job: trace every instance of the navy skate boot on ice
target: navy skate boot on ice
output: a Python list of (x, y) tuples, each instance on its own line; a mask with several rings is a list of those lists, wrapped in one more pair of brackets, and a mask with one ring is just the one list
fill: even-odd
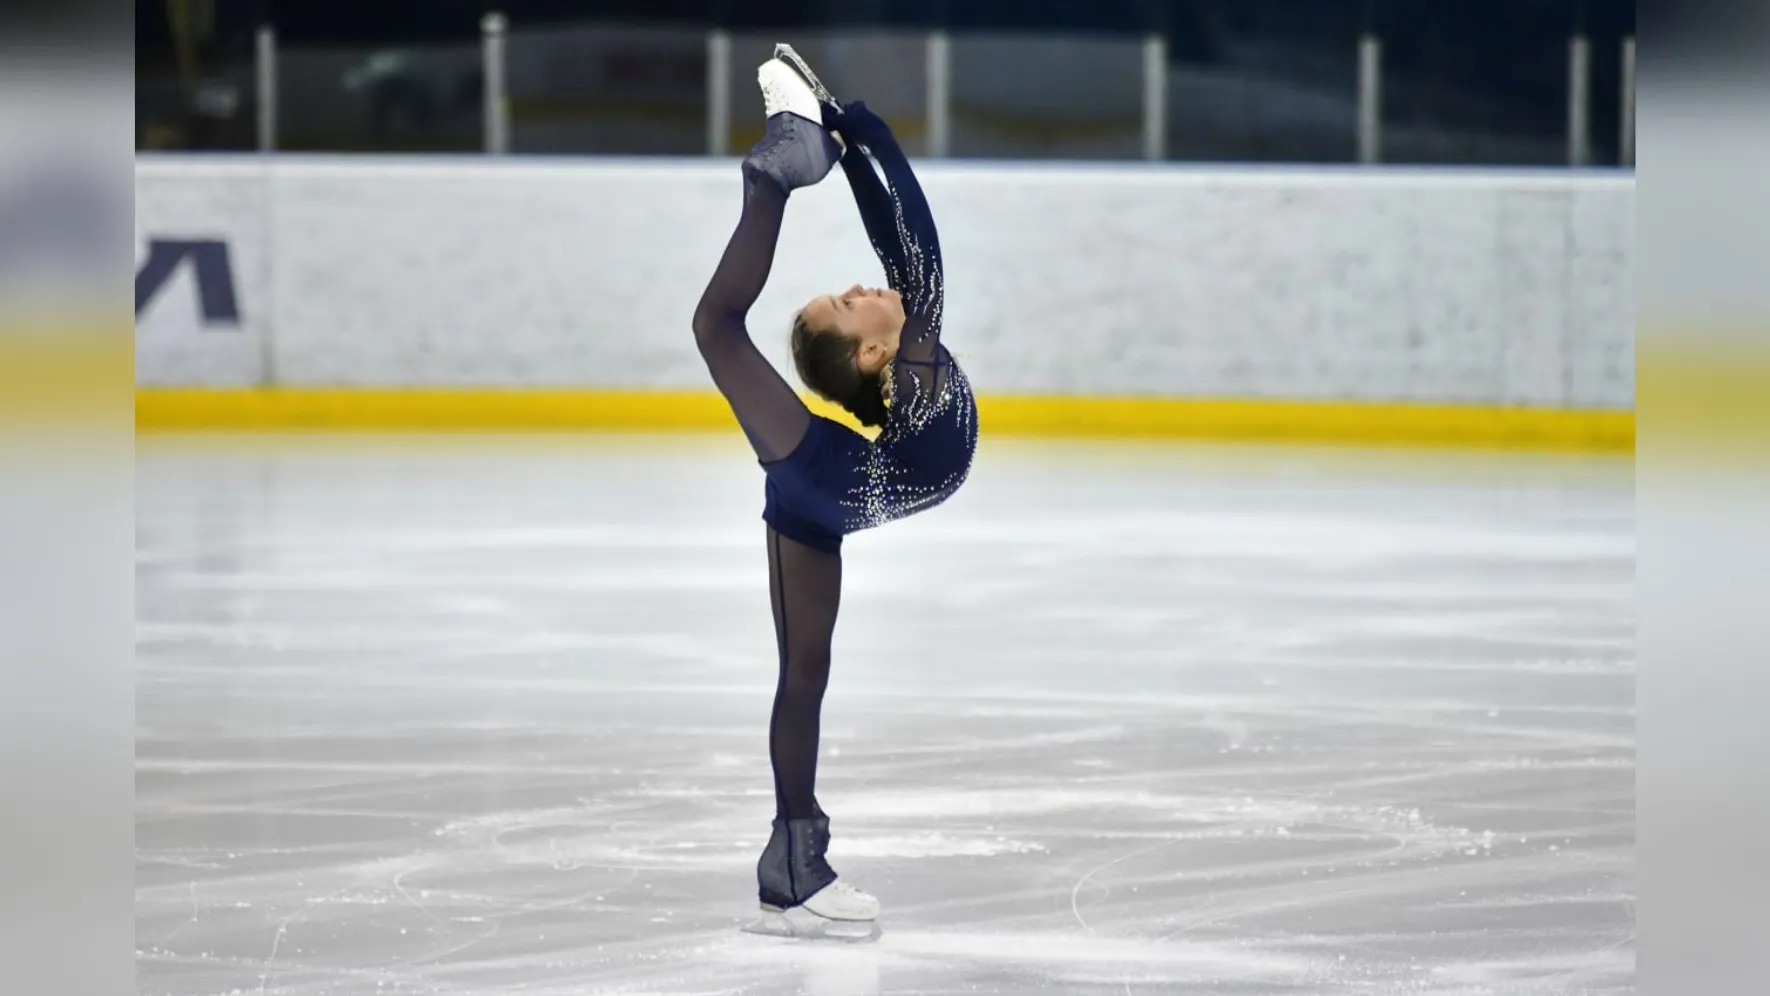
[(783, 937), (812, 938), (851, 941), (873, 941), (881, 935), (877, 920), (880, 910), (878, 900), (841, 880), (824, 859), (830, 838), (828, 817), (803, 819), (775, 819), (772, 836), (757, 865), (761, 917), (743, 928), (746, 932)]

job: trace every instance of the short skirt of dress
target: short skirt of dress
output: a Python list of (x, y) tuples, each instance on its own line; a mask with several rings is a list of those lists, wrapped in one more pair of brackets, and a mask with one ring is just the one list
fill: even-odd
[(859, 528), (854, 512), (864, 486), (873, 443), (847, 426), (826, 417), (814, 415), (803, 440), (785, 459), (761, 463), (766, 475), (764, 520), (781, 535), (826, 553), (839, 553), (845, 535)]

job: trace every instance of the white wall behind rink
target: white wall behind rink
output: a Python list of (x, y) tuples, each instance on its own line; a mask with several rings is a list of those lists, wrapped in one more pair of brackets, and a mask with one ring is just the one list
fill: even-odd
[[(1633, 409), (1635, 181), (1593, 173), (927, 163), (917, 164), (940, 227), (947, 269), (947, 338), (981, 392), (1455, 402)], [(689, 333), (690, 315), (738, 217), (742, 185), (735, 160), (533, 160), (141, 157), (137, 163), (138, 260), (152, 238), (226, 240), (241, 314), (237, 323), (205, 321), (192, 268), (183, 265), (138, 314), (138, 382), (145, 385), (484, 386), (711, 388)], [(786, 329), (793, 310), (816, 293), (883, 281), (841, 175), (793, 196), (771, 281), (750, 317), (763, 352), (787, 371)]]

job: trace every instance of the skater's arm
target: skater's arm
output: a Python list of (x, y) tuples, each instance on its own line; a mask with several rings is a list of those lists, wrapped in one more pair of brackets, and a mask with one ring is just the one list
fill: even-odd
[[(900, 358), (913, 362), (931, 362), (937, 357), (944, 299), (943, 269), (938, 234), (928, 203), (906, 157), (885, 122), (859, 101), (845, 106), (840, 113), (828, 112), (825, 119), (852, 145), (842, 164), (873, 245), (886, 270), (892, 287), (903, 295), (907, 319), (900, 346)], [(870, 160), (856, 152), (867, 152), (885, 174), (883, 183)]]
[(907, 259), (897, 230), (895, 201), (881, 179), (871, 158), (862, 149), (854, 148), (841, 161), (841, 166), (850, 187), (870, 242), (886, 272), (889, 285), (902, 293), (903, 274), (907, 267)]
[(841, 112), (826, 111), (826, 120), (852, 144), (857, 144), (877, 162), (889, 187), (886, 196), (870, 164), (851, 156), (844, 159), (843, 166), (852, 186), (856, 185), (857, 173), (871, 181), (864, 201), (857, 184), (856, 196), (871, 232), (875, 219), (882, 220), (886, 231), (898, 230), (911, 241), (938, 256), (938, 234), (929, 205), (907, 158), (887, 124), (863, 103), (858, 101), (844, 106)]

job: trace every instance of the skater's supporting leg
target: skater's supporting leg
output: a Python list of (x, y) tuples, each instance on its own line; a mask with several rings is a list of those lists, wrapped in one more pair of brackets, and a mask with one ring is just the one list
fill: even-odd
[(815, 786), (821, 727), (821, 708), (829, 678), (832, 639), (839, 607), (841, 584), (841, 559), (785, 537), (771, 528), (767, 531), (771, 592), (779, 651), (779, 678), (770, 728), (770, 753), (775, 782), (777, 809), (771, 840), (757, 866), (761, 900), (765, 906), (786, 909), (800, 906), (813, 915), (831, 921), (870, 921), (878, 915), (878, 900), (843, 883), (824, 857), (830, 841), (829, 820), (816, 801)]
[(770, 587), (779, 656), (779, 675), (770, 726), (770, 753), (776, 789), (776, 814), (778, 819), (807, 819), (822, 815), (814, 795), (823, 698), (828, 684), (832, 641), (841, 597), (841, 555), (825, 553), (785, 537), (771, 528), (767, 532)]

